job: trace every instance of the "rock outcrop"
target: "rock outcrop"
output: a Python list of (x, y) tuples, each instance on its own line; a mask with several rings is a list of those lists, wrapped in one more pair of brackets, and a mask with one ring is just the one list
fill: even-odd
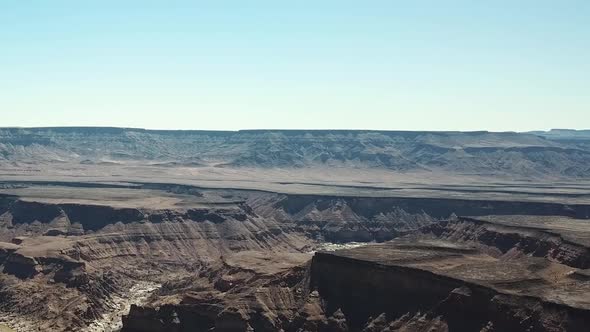
[(542, 257), (555, 262), (582, 269), (590, 269), (590, 248), (587, 241), (582, 241), (568, 238), (556, 230), (552, 231), (540, 228), (517, 226), (495, 223), (473, 218), (459, 217), (433, 223), (420, 229), (419, 232), (437, 239), (443, 239), (456, 242), (469, 242), (486, 246), (492, 251), (496, 251), (500, 254), (511, 257), (526, 256)]
[[(205, 283), (191, 282), (192, 290), (184, 290), (181, 300), (164, 304), (157, 301), (150, 306), (133, 307), (129, 315), (124, 318), (125, 331), (249, 331), (434, 331), (585, 331), (590, 321), (590, 299), (583, 293), (590, 290), (589, 284), (576, 278), (566, 266), (555, 263), (542, 264), (539, 258), (506, 259), (493, 257), (473, 247), (462, 246), (442, 241), (398, 241), (333, 252), (317, 252), (309, 266), (302, 265), (273, 275), (250, 271), (244, 276), (235, 278), (236, 284), (231, 287), (228, 275), (238, 275), (245, 271), (234, 268), (217, 270), (217, 282)], [(255, 291), (243, 286), (246, 281)], [(159, 294), (163, 300), (171, 294)]]

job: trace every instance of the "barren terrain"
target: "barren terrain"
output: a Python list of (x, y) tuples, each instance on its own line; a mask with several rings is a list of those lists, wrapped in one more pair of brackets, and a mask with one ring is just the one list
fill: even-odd
[(558, 131), (526, 133), (444, 132), (286, 131), (204, 132), (196, 131), (151, 131), (115, 128), (0, 128), (0, 327), (19, 331), (383, 331), (588, 331), (590, 324), (590, 136), (585, 132)]

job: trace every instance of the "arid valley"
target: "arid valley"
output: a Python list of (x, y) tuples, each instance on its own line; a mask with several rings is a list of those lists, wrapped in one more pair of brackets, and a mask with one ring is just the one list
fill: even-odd
[(152, 131), (117, 128), (0, 128), (0, 323), (11, 331), (536, 331), (587, 331), (590, 324), (590, 133), (577, 131), (516, 133), (460, 132), (287, 131), (204, 132), (200, 131)]

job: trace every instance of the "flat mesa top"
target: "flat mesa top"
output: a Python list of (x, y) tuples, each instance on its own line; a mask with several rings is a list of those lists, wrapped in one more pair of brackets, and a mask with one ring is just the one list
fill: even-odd
[(190, 193), (173, 192), (172, 190), (166, 190), (135, 188), (94, 188), (59, 186), (33, 186), (0, 189), (0, 194), (16, 196), (25, 201), (53, 204), (75, 204), (108, 206), (116, 208), (161, 209), (197, 208), (215, 206), (231, 206), (237, 203), (236, 199), (224, 198), (218, 194), (207, 191), (202, 191)]
[(476, 248), (443, 241), (413, 241), (405, 239), (399, 239), (387, 243), (370, 245), (351, 249), (346, 249), (322, 254), (330, 255), (387, 266), (413, 269), (425, 271), (469, 283), (491, 288), (500, 293), (512, 294), (537, 297), (549, 302), (560, 303), (577, 308), (590, 309), (590, 279), (582, 278), (588, 273), (565, 265), (551, 262), (541, 258), (527, 257), (512, 258), (494, 257)]

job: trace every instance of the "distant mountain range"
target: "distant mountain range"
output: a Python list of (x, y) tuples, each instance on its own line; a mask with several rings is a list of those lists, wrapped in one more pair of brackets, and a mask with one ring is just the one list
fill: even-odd
[(351, 130), (255, 130), (233, 131), (185, 131), (90, 127), (57, 127), (53, 128), (0, 128), (0, 164), (11, 166), (60, 163), (109, 166), (132, 163), (142, 163), (156, 167), (196, 167), (209, 166), (222, 167), (289, 168), (342, 167), (358, 169), (380, 168), (398, 172), (420, 171), (441, 171), (465, 174), (497, 175), (512, 175), (520, 177), (541, 177), (545, 176), (590, 178), (590, 130), (579, 131), (560, 129), (524, 133), (502, 132), (355, 131)]

